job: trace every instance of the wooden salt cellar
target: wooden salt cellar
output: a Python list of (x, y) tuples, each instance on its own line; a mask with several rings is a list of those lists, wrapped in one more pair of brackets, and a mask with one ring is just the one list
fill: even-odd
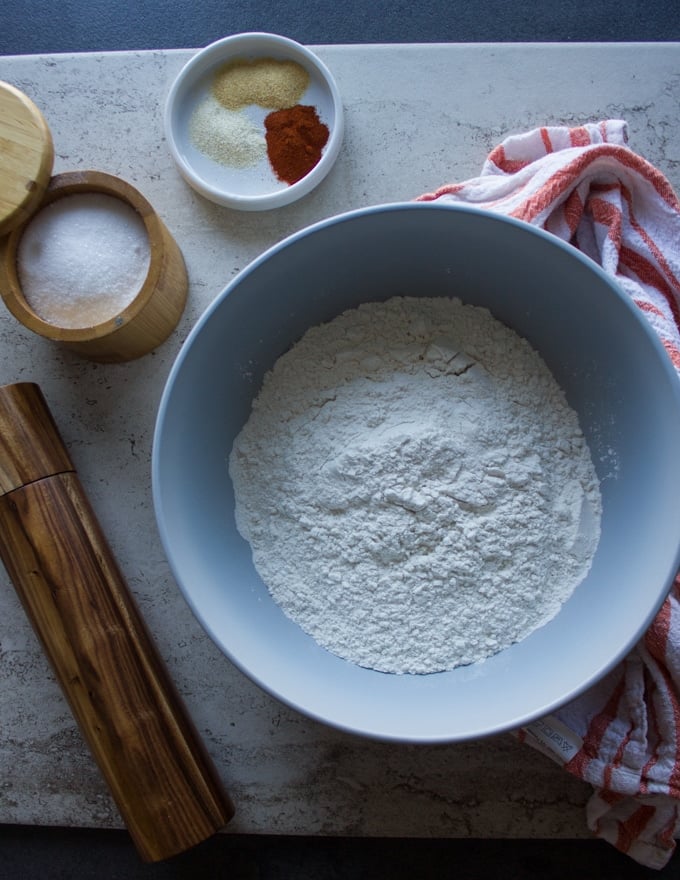
[(147, 630), (103, 534), (39, 387), (31, 382), (0, 386), (0, 556), (52, 665), (57, 678), (143, 860), (156, 862), (188, 849), (215, 833), (231, 819), (234, 810)]
[[(97, 171), (69, 172), (50, 177), (54, 153), (50, 131), (40, 111), (27, 96), (8, 84), (0, 82), (0, 140), (3, 144), (0, 160), (0, 235), (5, 237), (0, 244), (0, 294), (11, 313), (31, 331), (60, 344), (91, 360), (102, 362), (120, 362), (140, 357), (160, 345), (175, 328), (185, 307), (188, 289), (188, 278), (181, 251), (165, 225), (149, 203), (134, 187), (117, 177)], [(17, 251), (23, 232), (36, 211), (63, 197), (83, 193), (100, 193), (120, 199), (135, 210), (144, 223), (150, 245), (150, 265), (145, 281), (134, 299), (123, 309), (109, 319), (95, 326), (74, 329), (60, 327), (44, 320), (31, 309), (23, 295), (17, 269)]]

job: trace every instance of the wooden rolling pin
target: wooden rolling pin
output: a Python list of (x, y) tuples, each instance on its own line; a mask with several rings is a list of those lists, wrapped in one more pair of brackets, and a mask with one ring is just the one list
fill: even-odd
[(0, 386), (0, 555), (45, 650), (76, 719), (101, 770), (142, 859), (156, 862), (188, 849), (215, 833), (231, 819), (234, 810), (147, 630), (90, 505), (38, 385), (30, 383)]

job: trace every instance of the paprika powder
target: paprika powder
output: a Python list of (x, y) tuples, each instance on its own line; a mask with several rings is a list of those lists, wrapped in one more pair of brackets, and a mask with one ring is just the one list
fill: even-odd
[(319, 118), (315, 107), (306, 105), (295, 106), (270, 112), (265, 118), (265, 136), (269, 160), (278, 179), (292, 185), (310, 172), (319, 161), (329, 137), (329, 129)]

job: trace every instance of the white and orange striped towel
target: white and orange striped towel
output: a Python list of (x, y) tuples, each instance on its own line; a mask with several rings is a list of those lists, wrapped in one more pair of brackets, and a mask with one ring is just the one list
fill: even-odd
[[(419, 201), (448, 200), (475, 205), (542, 227), (583, 251), (610, 273), (651, 322), (680, 375), (680, 203), (664, 174), (627, 147), (627, 127), (624, 121), (612, 120), (575, 127), (543, 127), (507, 139), (490, 153), (478, 178), (448, 185), (419, 197)], [(637, 648), (599, 683), (554, 714), (517, 731), (518, 738), (554, 758), (569, 772), (594, 786), (585, 814), (589, 828), (643, 865), (659, 869), (668, 863), (680, 833), (680, 576), (659, 613)]]

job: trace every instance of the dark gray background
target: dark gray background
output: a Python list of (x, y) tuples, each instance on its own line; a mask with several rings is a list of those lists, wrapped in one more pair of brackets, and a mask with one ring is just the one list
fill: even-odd
[(81, 51), (199, 47), (231, 33), (250, 30), (272, 31), (308, 44), (374, 42), (394, 42), (655, 41), (680, 40), (680, 0), (518, 0), (308, 0), (198, 0), (194, 3), (171, 0), (137, 0), (133, 2), (106, 0), (4, 0), (0, 6), (0, 54), (24, 54)]
[[(593, 42), (680, 41), (680, 0), (434, 0), (310, 0), (305, 4), (290, 0), (206, 0), (190, 3), (156, 0), (117, 3), (112, 0), (3, 0), (0, 18), (0, 51), (1, 55), (199, 47), (234, 32), (262, 30), (278, 33), (308, 44), (378, 42)], [(176, 880), (182, 878), (245, 880), (431, 880), (501, 880), (565, 880), (629, 880), (680, 876), (680, 852), (662, 873), (641, 868), (602, 841), (429, 841), (288, 839), (221, 836), (170, 862), (150, 866), (141, 864), (125, 832), (109, 832), (0, 826), (0, 880), (71, 880)]]

